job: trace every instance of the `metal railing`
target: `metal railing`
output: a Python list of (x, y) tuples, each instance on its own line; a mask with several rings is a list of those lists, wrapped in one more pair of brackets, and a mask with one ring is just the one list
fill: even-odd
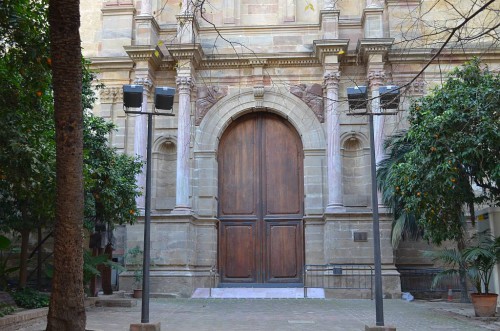
[(373, 283), (374, 269), (372, 265), (354, 264), (327, 264), (323, 265), (304, 265), (304, 298), (307, 298), (307, 288), (337, 289), (354, 290), (370, 290), (370, 298), (373, 299)]
[(434, 287), (432, 285), (434, 278), (443, 269), (435, 268), (425, 268), (403, 267), (399, 267), (398, 270), (400, 274), (401, 288), (402, 292), (420, 293), (425, 292), (446, 292), (450, 289), (454, 292), (460, 292), (460, 283), (458, 275), (451, 275), (444, 277), (438, 281)]

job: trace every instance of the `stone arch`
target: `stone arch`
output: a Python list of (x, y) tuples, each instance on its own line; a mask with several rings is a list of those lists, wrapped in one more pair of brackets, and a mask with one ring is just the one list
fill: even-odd
[(152, 205), (154, 209), (158, 211), (165, 210), (171, 210), (175, 207), (176, 173), (177, 152), (176, 149), (177, 144), (175, 137), (169, 136), (167, 137), (160, 137), (153, 142), (152, 151)]
[(210, 110), (196, 129), (194, 144), (194, 168), (196, 172), (193, 176), (193, 206), (199, 215), (217, 217), (217, 185), (218, 175), (216, 155), (220, 138), (225, 130), (233, 120), (247, 113), (258, 111), (273, 112), (285, 118), (294, 126), (301, 138), (304, 150), (304, 203), (306, 215), (322, 214), (324, 209), (324, 187), (326, 179), (326, 142), (324, 129), (312, 110), (301, 100), (287, 92), (272, 88), (266, 88), (258, 109), (253, 90), (249, 88), (237, 91), (241, 93), (231, 93), (217, 102)]
[(370, 178), (370, 158), (369, 149), (367, 145), (368, 141), (364, 135), (360, 133), (349, 132), (341, 137), (342, 163), (342, 170), (343, 192), (344, 206), (350, 208), (365, 208), (369, 206)]

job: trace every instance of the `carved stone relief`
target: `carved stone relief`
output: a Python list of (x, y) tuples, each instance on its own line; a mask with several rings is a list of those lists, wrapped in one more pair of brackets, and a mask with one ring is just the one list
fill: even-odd
[(195, 125), (199, 125), (204, 117), (213, 105), (222, 98), (228, 94), (228, 87), (226, 86), (222, 87), (218, 86), (202, 86), (197, 88), (196, 113), (195, 121)]
[(301, 85), (290, 86), (290, 93), (296, 96), (306, 103), (311, 109), (315, 114), (319, 121), (322, 123), (324, 122), (324, 112), (323, 91), (323, 87), (319, 84), (299, 84)]

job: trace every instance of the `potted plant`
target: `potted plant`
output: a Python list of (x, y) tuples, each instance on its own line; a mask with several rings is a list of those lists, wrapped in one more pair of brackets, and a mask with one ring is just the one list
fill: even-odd
[(132, 266), (133, 276), (133, 298), (142, 298), (142, 291), (143, 269), (143, 250), (139, 246), (135, 246), (137, 247), (132, 248), (127, 251), (125, 259), (128, 266)]
[(471, 294), (471, 299), (477, 317), (490, 317), (495, 316), (498, 294), (489, 292), (489, 287), (493, 270), (495, 266), (500, 260), (500, 237), (494, 238), (487, 230), (475, 234), (470, 240), (466, 248), (462, 251), (458, 251), (454, 249), (446, 249), (433, 254), (435, 260), (440, 260), (452, 267), (436, 275), (433, 282), (433, 287), (441, 279), (446, 276), (453, 274), (458, 274), (460, 267), (465, 271), (466, 275), (477, 291)]
[(489, 292), (489, 286), (493, 270), (496, 265), (500, 260), (500, 237), (496, 238), (492, 237), (489, 231), (483, 231), (473, 236), (471, 245), (464, 250), (463, 255), (467, 265), (467, 274), (476, 289), (476, 293), (471, 293), (471, 298), (474, 308), (476, 316), (483, 317), (490, 317), (495, 316), (498, 294)]

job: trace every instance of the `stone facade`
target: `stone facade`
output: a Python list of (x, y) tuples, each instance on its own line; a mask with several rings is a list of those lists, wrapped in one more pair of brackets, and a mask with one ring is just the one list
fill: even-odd
[[(151, 254), (151, 292), (155, 293), (189, 296), (196, 287), (208, 286), (212, 280), (209, 268), (217, 270), (218, 214), (218, 143), (224, 131), (234, 119), (254, 111), (273, 112), (288, 120), (300, 135), (304, 151), (304, 264), (346, 263), (351, 264), (373, 264), (373, 243), (371, 201), (369, 128), (366, 116), (350, 116), (346, 92), (347, 86), (369, 86), (372, 112), (379, 112), (378, 87), (389, 83), (401, 85), (412, 82), (404, 91), (400, 109), (405, 110), (412, 98), (425, 94), (428, 86), (439, 82), (442, 74), (479, 51), (465, 49), (459, 54), (447, 53), (446, 61), (428, 67), (416, 80), (412, 81), (434, 53), (434, 48), (419, 44), (402, 43), (402, 38), (413, 34), (410, 14), (423, 4), (419, 1), (308, 1), (313, 6), (303, 9), (305, 3), (293, 0), (214, 0), (200, 9), (200, 2), (182, 1), (182, 6), (175, 2), (119, 0), (98, 1), (82, 0), (82, 44), (85, 55), (99, 73), (99, 80), (105, 84), (94, 112), (118, 125), (118, 129), (110, 138), (110, 143), (120, 151), (145, 157), (147, 124), (145, 116), (128, 116), (124, 113), (121, 85), (134, 83), (144, 85), (143, 111), (152, 111), (155, 86), (177, 87), (173, 111), (176, 117), (159, 116), (154, 119), (152, 195)], [(391, 216), (382, 208), (380, 224), (384, 294), (388, 297), (399, 297), (400, 288), (395, 255), (390, 243)], [(375, 140), (377, 161), (383, 157), (382, 144), (383, 137), (405, 127), (404, 112), (389, 116), (375, 116)], [(143, 219), (127, 228), (121, 236), (128, 248), (143, 244)], [(493, 67), (498, 66), (499, 50), (484, 44), (484, 54)], [(131, 289), (131, 274), (122, 273), (119, 285), (124, 289)], [(367, 240), (354, 240), (355, 233), (364, 233)], [(144, 186), (144, 177), (137, 179)]]

